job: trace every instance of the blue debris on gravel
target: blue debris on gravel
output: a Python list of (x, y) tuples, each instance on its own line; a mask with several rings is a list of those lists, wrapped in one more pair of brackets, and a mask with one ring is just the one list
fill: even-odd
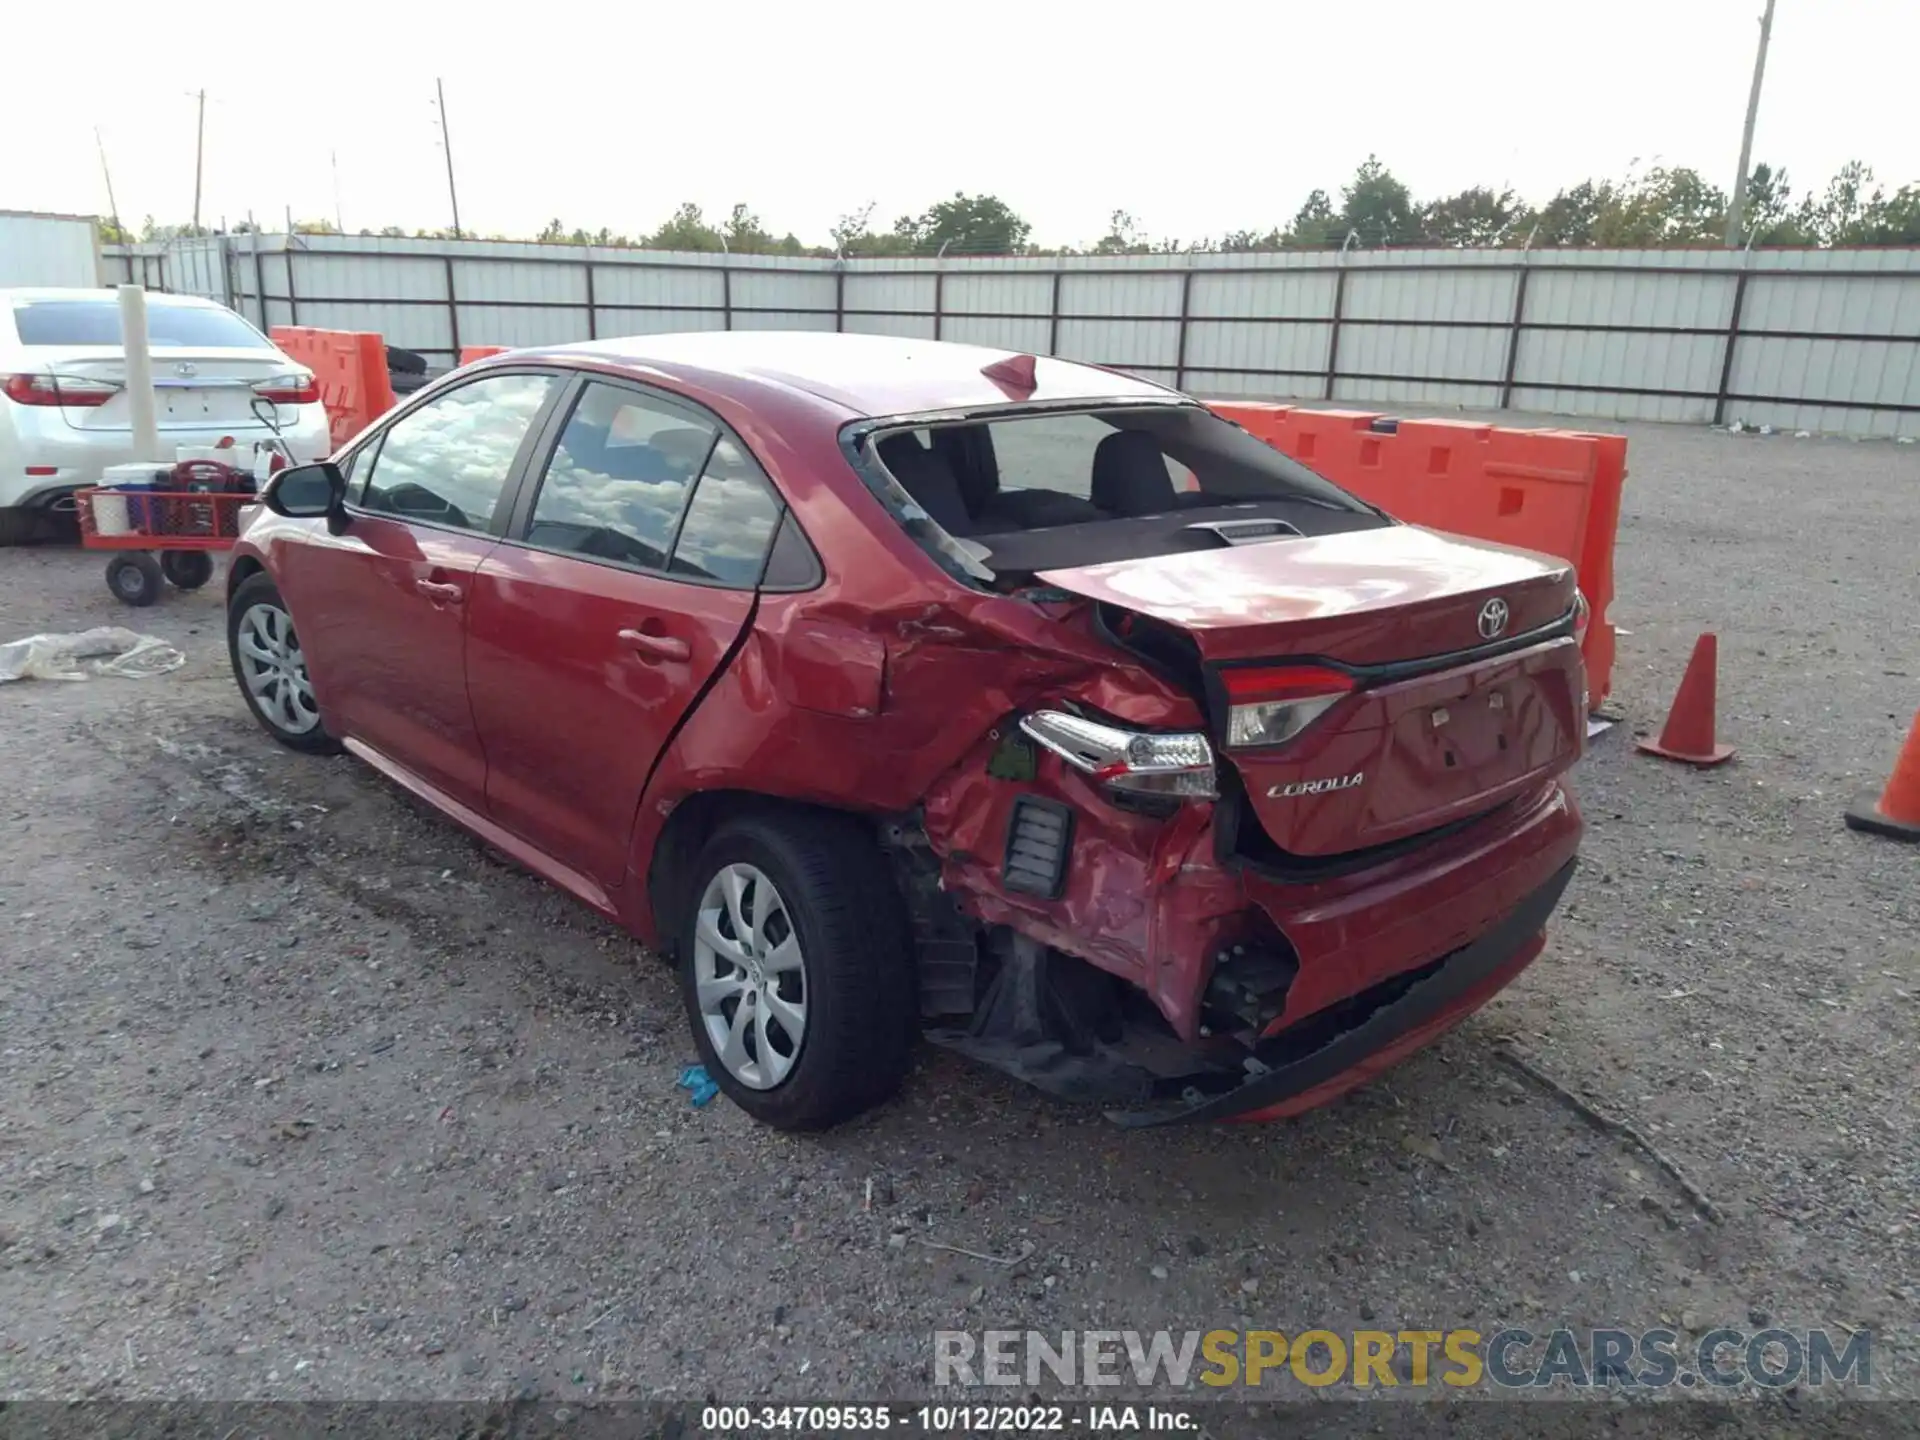
[(703, 1065), (693, 1064), (683, 1068), (676, 1083), (679, 1087), (689, 1091), (691, 1103), (696, 1107), (706, 1106), (719, 1092), (719, 1086), (710, 1076)]

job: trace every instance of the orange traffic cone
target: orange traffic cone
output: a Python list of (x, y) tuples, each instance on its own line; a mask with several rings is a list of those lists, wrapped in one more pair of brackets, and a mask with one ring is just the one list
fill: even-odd
[(1641, 751), (1661, 757), (1702, 767), (1720, 764), (1734, 755), (1733, 747), (1715, 743), (1717, 636), (1710, 632), (1700, 635), (1668, 716), (1658, 740), (1642, 739), (1635, 742)]
[(1920, 714), (1917, 714), (1888, 782), (1877, 798), (1870, 793), (1861, 796), (1844, 812), (1847, 826), (1861, 831), (1913, 842), (1920, 842)]

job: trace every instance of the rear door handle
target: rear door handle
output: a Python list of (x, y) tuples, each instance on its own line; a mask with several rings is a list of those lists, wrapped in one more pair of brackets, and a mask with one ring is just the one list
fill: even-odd
[(646, 655), (661, 659), (684, 662), (690, 659), (690, 648), (686, 641), (672, 636), (650, 634), (636, 629), (623, 629), (618, 632), (618, 637), (630, 646)]
[(436, 602), (457, 603), (463, 599), (464, 591), (460, 585), (422, 579), (415, 582), (416, 591)]

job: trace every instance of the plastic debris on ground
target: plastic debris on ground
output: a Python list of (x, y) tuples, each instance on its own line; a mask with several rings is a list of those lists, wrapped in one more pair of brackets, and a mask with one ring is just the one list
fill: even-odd
[(186, 663), (186, 654), (167, 642), (121, 627), (103, 626), (76, 633), (38, 634), (0, 646), (0, 683), (24, 679), (83, 680), (94, 677), (147, 678), (178, 669)]
[(683, 1068), (676, 1083), (679, 1087), (689, 1091), (691, 1103), (696, 1107), (703, 1107), (719, 1093), (719, 1086), (710, 1076), (703, 1065), (695, 1064)]

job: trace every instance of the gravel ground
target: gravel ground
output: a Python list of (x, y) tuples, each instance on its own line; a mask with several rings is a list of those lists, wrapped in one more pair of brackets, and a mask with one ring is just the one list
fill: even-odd
[[(0, 637), (128, 622), (182, 645), (190, 665), (160, 680), (14, 684), (0, 691), (7, 774), (0, 814), (0, 1392), (11, 1397), (357, 1398), (902, 1397), (928, 1393), (935, 1328), (1417, 1328), (1588, 1325), (1870, 1327), (1880, 1394), (1920, 1395), (1912, 1322), (1920, 1296), (1920, 1152), (1913, 1081), (1920, 988), (1920, 852), (1842, 829), (1845, 798), (1883, 780), (1920, 695), (1920, 450), (1633, 426), (1620, 550), (1616, 700), (1629, 722), (1596, 741), (1577, 778), (1591, 826), (1582, 870), (1544, 958), (1484, 1013), (1377, 1084), (1293, 1124), (1128, 1132), (929, 1049), (897, 1102), (838, 1133), (795, 1139), (757, 1128), (724, 1102), (696, 1110), (673, 1081), (693, 1052), (670, 976), (622, 935), (501, 861), (352, 761), (290, 756), (255, 731), (226, 671), (217, 586), (132, 613), (107, 597), (97, 557), (53, 549), (0, 551)], [(1673, 768), (1632, 753), (1630, 731), (1657, 725), (1698, 631), (1720, 633), (1720, 728), (1740, 758), (1714, 773)], [(1714, 1224), (1649, 1157), (1495, 1057), (1500, 1041), (1643, 1134), (1713, 1201)]]

